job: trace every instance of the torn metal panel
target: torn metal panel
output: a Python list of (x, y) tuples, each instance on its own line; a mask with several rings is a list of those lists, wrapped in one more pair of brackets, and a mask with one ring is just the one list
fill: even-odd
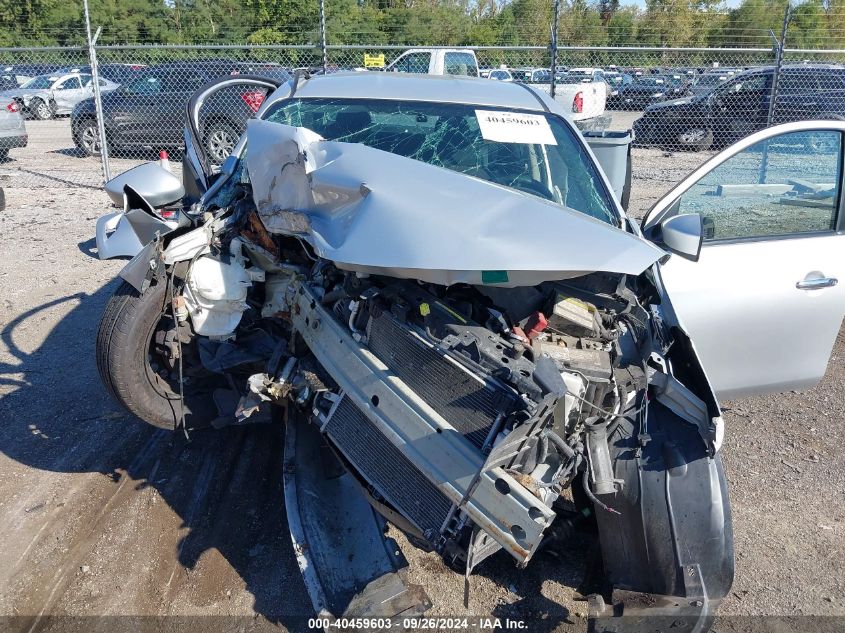
[(261, 218), (269, 232), (301, 236), (311, 244), (319, 256), (335, 262), (338, 268), (449, 285), (457, 283), (490, 284), (510, 287), (578, 276), (594, 271), (640, 274), (665, 253), (639, 237), (572, 209), (500, 185), (359, 144), (326, 141), (309, 130), (254, 119), (248, 123), (247, 167)]
[(293, 415), (286, 425), (284, 466), (284, 490), (288, 524), (296, 558), (315, 611), (319, 617), (393, 617), (414, 615), (424, 612), (432, 605), (421, 586), (409, 584), (406, 579), (407, 564), (394, 541), (384, 535), (385, 524), (368, 503), (349, 473), (344, 472), (334, 456), (323, 443), (316, 427)]

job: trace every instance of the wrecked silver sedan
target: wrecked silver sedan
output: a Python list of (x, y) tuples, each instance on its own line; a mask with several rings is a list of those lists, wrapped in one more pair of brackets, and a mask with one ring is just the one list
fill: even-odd
[[(150, 164), (120, 181), (127, 218), (145, 247), (120, 274), (124, 280), (105, 310), (98, 338), (98, 365), (107, 388), (127, 409), (153, 425), (188, 432), (202, 427), (286, 421), (285, 492), (291, 536), (315, 612), (337, 616), (396, 616), (423, 612), (430, 604), (422, 588), (407, 585), (399, 551), (385, 543), (385, 520), (406, 534), (413, 545), (436, 551), (471, 584), (471, 572), (489, 556), (509, 556), (522, 568), (543, 548), (563, 548), (580, 522), (597, 526), (608, 590), (590, 599), (595, 617), (667, 615), (675, 627), (704, 630), (733, 579), (732, 531), (726, 483), (719, 452), (723, 431), (717, 396), (811, 384), (823, 374), (836, 328), (815, 328), (813, 359), (775, 369), (754, 367), (756, 335), (733, 345), (729, 371), (718, 352), (697, 352), (685, 328), (687, 295), (674, 307), (662, 275), (676, 264), (713, 267), (709, 240), (720, 246), (706, 209), (683, 206), (705, 174), (789, 133), (830, 133), (840, 140), (845, 125), (834, 122), (773, 128), (727, 150), (678, 187), (647, 217), (643, 235), (626, 216), (583, 137), (548, 96), (525, 87), (478, 80), (361, 73), (297, 78), (281, 86), (259, 78), (227, 78), (206, 86), (189, 104), (184, 184)], [(268, 96), (230, 158), (216, 174), (198, 142), (198, 112), (211, 93), (262, 89)], [(833, 291), (820, 318), (838, 327), (843, 311), (843, 294), (816, 274), (810, 293)], [(174, 229), (159, 220), (155, 207), (184, 202)], [(715, 286), (709, 299), (713, 311), (726, 310)], [(835, 235), (839, 185), (836, 179), (832, 210)], [(814, 213), (829, 198), (814, 194)], [(714, 333), (701, 328), (701, 337), (710, 347)], [(701, 324), (700, 309), (688, 321)]]

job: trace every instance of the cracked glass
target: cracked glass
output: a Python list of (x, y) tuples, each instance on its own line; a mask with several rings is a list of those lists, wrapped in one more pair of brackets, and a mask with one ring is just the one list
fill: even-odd
[[(459, 104), (374, 100), (310, 98), (289, 100), (280, 103), (264, 117), (267, 121), (310, 129), (327, 140), (358, 143), (508, 187), (570, 208), (611, 224), (619, 224), (611, 198), (590, 157), (566, 124), (553, 116), (545, 116), (557, 145), (493, 141), (483, 138), (475, 112), (476, 106)], [(486, 110), (508, 111), (485, 106)]]

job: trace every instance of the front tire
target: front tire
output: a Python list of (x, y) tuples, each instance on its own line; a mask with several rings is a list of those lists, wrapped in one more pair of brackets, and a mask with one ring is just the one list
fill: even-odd
[(82, 122), (77, 129), (74, 140), (78, 148), (87, 156), (99, 156), (102, 150), (100, 136), (97, 121), (89, 119)]
[[(161, 428), (174, 429), (180, 424), (182, 411), (178, 389), (178, 381), (174, 383), (156, 361), (153, 349), (153, 337), (166, 318), (165, 312), (168, 308), (165, 283), (152, 284), (143, 294), (124, 281), (107, 303), (97, 335), (96, 352), (98, 371), (109, 393), (127, 410), (151, 425)], [(199, 381), (183, 381), (185, 426), (190, 429), (208, 426), (217, 416), (209, 385)]]

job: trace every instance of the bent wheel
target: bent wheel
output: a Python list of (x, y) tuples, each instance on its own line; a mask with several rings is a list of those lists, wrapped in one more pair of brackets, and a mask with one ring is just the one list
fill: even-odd
[[(180, 401), (178, 379), (173, 371), (169, 371), (156, 342), (156, 333), (172, 327), (172, 322), (165, 312), (168, 306), (165, 283), (152, 284), (143, 294), (124, 281), (107, 303), (97, 334), (96, 353), (98, 370), (105, 386), (112, 396), (129, 411), (145, 421), (159, 428), (174, 429), (181, 419), (182, 407)], [(212, 397), (214, 389), (224, 384), (223, 379), (190, 364), (187, 360), (190, 344), (183, 344), (183, 370), (184, 412), (186, 427), (190, 429), (208, 426), (216, 417), (216, 409)]]

